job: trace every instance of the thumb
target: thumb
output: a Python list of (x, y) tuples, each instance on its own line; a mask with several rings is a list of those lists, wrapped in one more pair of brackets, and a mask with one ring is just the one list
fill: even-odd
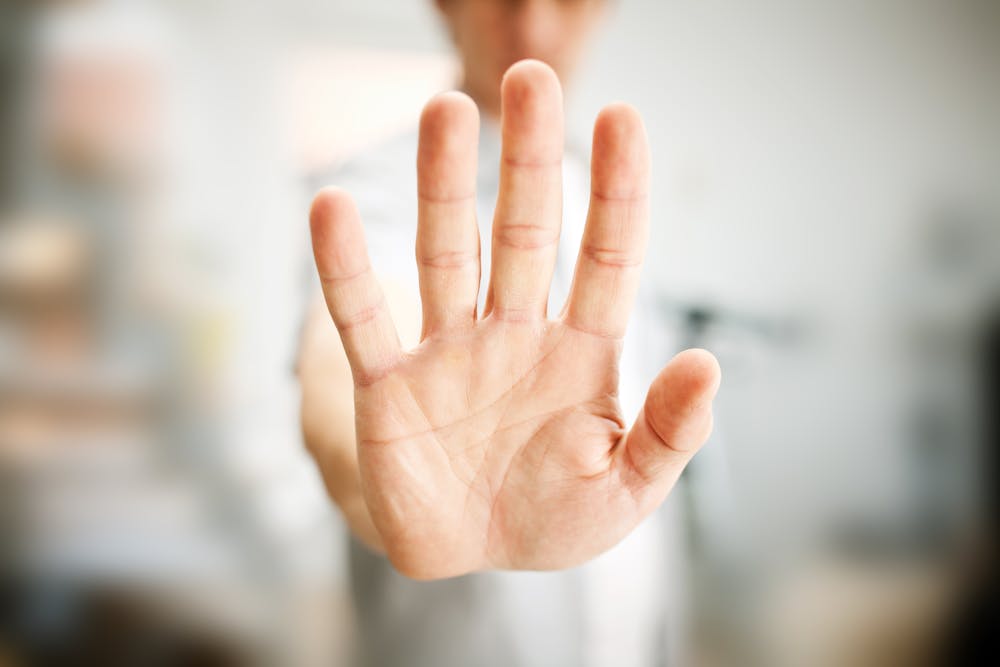
[(674, 484), (686, 465), (709, 436), (712, 429), (712, 401), (720, 385), (721, 372), (715, 357), (703, 349), (690, 349), (676, 355), (660, 372), (651, 385), (644, 405), (627, 437), (622, 460), (626, 480), (630, 480), (639, 489), (650, 492), (641, 494), (658, 504)]

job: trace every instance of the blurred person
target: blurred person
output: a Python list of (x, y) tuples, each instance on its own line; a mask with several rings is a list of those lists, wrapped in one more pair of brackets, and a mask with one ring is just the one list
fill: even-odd
[[(721, 378), (715, 358), (700, 349), (680, 353), (657, 374), (666, 331), (658, 327), (639, 280), (648, 230), (649, 154), (643, 123), (634, 108), (616, 103), (602, 110), (594, 125), (589, 188), (585, 156), (563, 141), (562, 89), (609, 8), (604, 0), (438, 0), (436, 4), (462, 60), (462, 92), (443, 93), (426, 104), (417, 137), (409, 134), (368, 153), (330, 176), (310, 211), (314, 255), (323, 294), (307, 317), (298, 363), (304, 439), (351, 531), (349, 566), (363, 661), (368, 664), (447, 665), (663, 664), (668, 658), (664, 640), (683, 582), (667, 576), (664, 532), (678, 532), (676, 522), (657, 510), (712, 428), (711, 403)], [(480, 253), (480, 238), (492, 238), (491, 252)], [(640, 307), (625, 328), (637, 294)], [(413, 153), (417, 154), (416, 188), (412, 176)]]

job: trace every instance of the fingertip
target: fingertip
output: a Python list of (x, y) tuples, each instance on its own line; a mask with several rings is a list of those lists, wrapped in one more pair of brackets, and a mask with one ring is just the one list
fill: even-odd
[(473, 134), (478, 134), (479, 118), (478, 108), (473, 100), (466, 94), (459, 91), (446, 91), (433, 96), (425, 105), (421, 114), (420, 125), (421, 134), (431, 133), (437, 136), (447, 135), (454, 131), (464, 135)]
[(505, 74), (501, 86), (501, 122), (504, 160), (510, 163), (529, 166), (551, 166), (560, 160), (563, 152), (563, 128), (564, 124), (561, 87), (558, 78), (552, 68), (538, 60), (523, 60), (511, 66)]
[(630, 104), (619, 102), (603, 107), (595, 120), (593, 134), (592, 169), (592, 180), (595, 193), (606, 198), (617, 199), (645, 197), (648, 193), (650, 165), (650, 155), (647, 135), (641, 115), (637, 109)]
[(680, 352), (662, 369), (652, 384), (647, 398), (647, 402), (659, 419), (668, 420), (682, 419), (687, 415), (710, 404), (718, 389), (721, 378), (721, 372), (718, 362), (712, 354), (702, 349), (694, 348)]
[(421, 115), (417, 159), (418, 194), (423, 198), (434, 200), (450, 200), (469, 197), (474, 193), (478, 158), (479, 118), (478, 109), (470, 97), (461, 92), (450, 91), (435, 95), (425, 106)]
[[(542, 136), (556, 134), (561, 142), (562, 124), (562, 92), (559, 80), (552, 68), (538, 60), (522, 60), (510, 67), (505, 74), (501, 86), (501, 112), (505, 129), (535, 135), (541, 133)], [(558, 130), (553, 133), (553, 126), (558, 123)]]
[(310, 210), (310, 226), (314, 258), (321, 277), (335, 277), (355, 270), (366, 261), (365, 243), (358, 210), (352, 197), (347, 191), (335, 186), (326, 186), (315, 195)]
[(344, 189), (334, 186), (326, 186), (317, 192), (312, 201), (309, 217), (311, 228), (314, 234), (318, 231), (322, 231), (335, 221), (353, 215), (356, 211), (356, 207), (350, 194)]
[(690, 395), (699, 397), (703, 400), (711, 400), (717, 394), (721, 381), (721, 368), (715, 356), (707, 350), (699, 348), (691, 348), (678, 353), (667, 366), (673, 377), (673, 383), (680, 390)]
[(506, 71), (502, 79), (501, 88), (502, 96), (516, 96), (544, 91), (555, 92), (561, 95), (561, 86), (558, 76), (550, 66), (542, 61), (534, 59), (524, 59), (513, 64)]
[(607, 105), (600, 110), (595, 121), (595, 131), (606, 133), (616, 136), (633, 136), (638, 135), (644, 138), (646, 133), (643, 119), (637, 108), (628, 103), (619, 101)]

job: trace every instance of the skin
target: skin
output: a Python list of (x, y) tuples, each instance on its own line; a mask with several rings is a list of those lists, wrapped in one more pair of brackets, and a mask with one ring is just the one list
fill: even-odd
[(658, 375), (634, 424), (628, 429), (617, 401), (618, 365), (627, 320), (636, 293), (648, 230), (649, 149), (640, 116), (629, 105), (613, 104), (601, 111), (594, 125), (590, 207), (570, 295), (556, 319), (546, 319), (547, 296), (555, 262), (561, 215), (562, 96), (558, 73), (541, 62), (528, 60), (511, 66), (500, 85), (502, 140), (501, 176), (491, 244), (493, 266), (483, 312), (476, 313), (480, 268), (474, 194), (479, 116), (475, 102), (462, 92), (445, 93), (429, 101), (420, 120), (417, 254), (421, 301), (415, 305), (404, 287), (377, 279), (366, 254), (362, 221), (348, 192), (327, 187), (315, 197), (310, 215), (314, 254), (326, 302), (314, 310), (304, 337), (300, 362), (303, 432), (331, 494), (355, 535), (409, 577), (432, 580), (484, 569), (557, 569), (580, 564), (616, 544), (664, 500), (683, 469), (711, 431), (711, 404), (721, 376), (715, 359), (702, 349), (680, 353)]

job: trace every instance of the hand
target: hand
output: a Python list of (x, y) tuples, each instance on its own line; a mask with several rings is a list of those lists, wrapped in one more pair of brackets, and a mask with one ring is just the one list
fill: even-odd
[(460, 93), (444, 93), (428, 103), (422, 115), (417, 163), (419, 207), (416, 251), (423, 316), (422, 338), (416, 349), (404, 351), (369, 261), (358, 211), (347, 193), (331, 188), (318, 193), (310, 213), (314, 253), (328, 307), (345, 348), (353, 376), (358, 463), (363, 495), (390, 560), (400, 572), (415, 578), (441, 578), (487, 568), (552, 569), (577, 565), (615, 545), (661, 503), (711, 429), (711, 404), (721, 376), (715, 358), (700, 349), (681, 353), (660, 372), (633, 427), (627, 430), (618, 403), (618, 364), (626, 323), (636, 292), (648, 229), (649, 156), (643, 123), (634, 108), (616, 103), (601, 111), (594, 126), (590, 207), (570, 295), (557, 319), (546, 319), (549, 286), (555, 263), (561, 216), (562, 110), (560, 84), (551, 69), (537, 61), (522, 61), (509, 69), (502, 84), (502, 163), (492, 242), (493, 266), (483, 312), (477, 317), (480, 248), (475, 215), (478, 115), (474, 102)]

